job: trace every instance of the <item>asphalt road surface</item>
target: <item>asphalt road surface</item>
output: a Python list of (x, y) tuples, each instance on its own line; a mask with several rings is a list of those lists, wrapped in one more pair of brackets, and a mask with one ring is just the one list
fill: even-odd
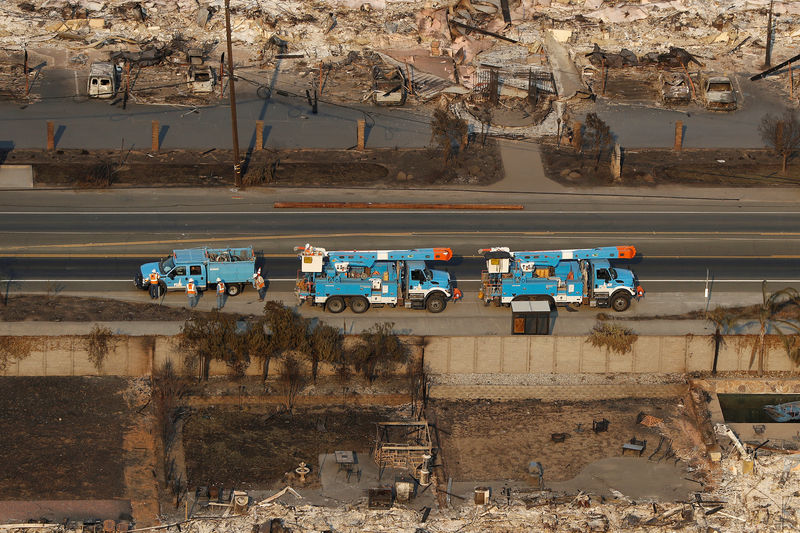
[[(123, 109), (121, 99), (97, 100), (86, 99), (86, 73), (50, 68), (47, 74), (35, 84), (31, 91), (43, 97), (29, 106), (10, 101), (0, 101), (0, 148), (46, 148), (46, 121), (54, 121), (56, 147), (62, 149), (117, 149), (121, 148), (148, 149), (151, 145), (151, 121), (158, 121), (161, 150), (182, 149), (232, 148), (230, 108), (226, 103), (205, 108), (177, 104), (163, 105), (138, 104), (132, 101)], [(379, 108), (358, 102), (359, 92), (347, 106), (320, 101), (317, 114), (312, 113), (304, 94), (306, 86), (294, 86), (265, 73), (243, 69), (237, 73), (241, 78), (253, 78), (253, 84), (242, 80), (236, 84), (239, 143), (243, 150), (255, 147), (256, 121), (263, 120), (266, 125), (264, 133), (264, 146), (270, 148), (348, 148), (356, 145), (356, 125), (358, 120), (366, 120), (366, 141), (371, 148), (416, 147), (427, 145), (430, 139), (430, 117), (419, 115), (410, 110)], [(274, 83), (275, 89), (268, 100), (258, 96), (257, 85)]]
[(640, 253), (635, 260), (618, 264), (631, 266), (648, 292), (694, 290), (708, 278), (730, 291), (756, 292), (762, 279), (783, 285), (800, 282), (800, 230), (800, 212), (733, 208), (720, 211), (693, 208), (598, 211), (582, 208), (570, 212), (532, 206), (523, 211), (504, 212), (424, 211), (281, 211), (266, 207), (236, 211), (198, 209), (187, 206), (117, 209), (64, 205), (40, 209), (19, 207), (0, 213), (0, 273), (27, 289), (36, 290), (51, 282), (96, 292), (117, 291), (129, 285), (139, 264), (167, 255), (174, 248), (208, 245), (219, 246), (252, 245), (262, 256), (260, 260), (274, 288), (289, 290), (299, 265), (292, 248), (307, 242), (330, 249), (375, 249), (450, 246), (457, 256), (443, 267), (450, 271), (464, 291), (476, 289), (483, 262), (476, 249), (493, 246), (508, 246), (514, 250), (573, 248), (634, 244)]
[[(692, 289), (705, 282), (708, 268), (711, 282), (727, 292), (751, 292), (759, 289), (760, 282), (765, 279), (777, 284), (800, 283), (800, 259), (757, 259), (691, 258), (640, 258), (631, 262), (617, 262), (619, 266), (629, 265), (637, 275), (640, 282), (648, 292), (673, 292)], [(151, 256), (131, 256), (122, 258), (98, 257), (0, 257), (0, 264), (4, 277), (29, 290), (46, 290), (55, 282), (61, 287), (96, 292), (115, 292), (129, 288), (133, 290), (133, 277), (141, 264), (156, 259)], [(448, 271), (463, 291), (478, 291), (481, 270), (486, 266), (481, 257), (457, 257), (450, 263), (439, 263), (436, 267)], [(295, 257), (267, 257), (259, 261), (267, 275), (271, 289), (286, 291), (293, 289), (299, 262)]]
[[(10, 101), (0, 101), (0, 148), (45, 148), (46, 122), (55, 120), (57, 148), (72, 149), (130, 148), (147, 149), (151, 143), (151, 120), (160, 122), (159, 136), (162, 149), (187, 148), (192, 149), (231, 148), (230, 109), (224, 104), (206, 107), (138, 104), (131, 100), (123, 110), (121, 97), (108, 100), (90, 100), (85, 96), (87, 71), (48, 68), (46, 74), (35, 79), (31, 92), (42, 97), (31, 105)], [(270, 71), (238, 68), (237, 105), (239, 137), (243, 149), (254, 147), (256, 120), (265, 122), (264, 143), (267, 148), (347, 148), (356, 145), (356, 120), (367, 120), (367, 144), (372, 147), (422, 147), (430, 142), (430, 117), (402, 108), (380, 108), (359, 103), (361, 93), (353, 94), (351, 102), (344, 105), (328, 103), (324, 94), (317, 114), (313, 114), (304, 94), (307, 84), (295, 85)], [(735, 112), (708, 112), (699, 104), (667, 108), (653, 102), (608, 101), (601, 97), (593, 110), (608, 123), (618, 142), (625, 148), (673, 147), (675, 121), (682, 121), (686, 130), (683, 143), (685, 148), (764, 147), (757, 127), (765, 113), (781, 114), (786, 103), (776, 95), (764, 94), (763, 81), (751, 82), (744, 76), (735, 78), (738, 106)], [(274, 87), (269, 99), (259, 98), (258, 85)]]

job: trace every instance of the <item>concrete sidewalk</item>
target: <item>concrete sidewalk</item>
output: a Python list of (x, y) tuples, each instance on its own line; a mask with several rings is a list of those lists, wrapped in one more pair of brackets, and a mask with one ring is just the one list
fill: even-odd
[(641, 397), (652, 398), (674, 398), (685, 394), (688, 385), (680, 383), (642, 385), (638, 383), (627, 383), (579, 385), (508, 385), (488, 384), (458, 385), (437, 383), (431, 385), (429, 397), (433, 399), (464, 400), (489, 399), (503, 401), (534, 399), (550, 402), (559, 401), (591, 401)]
[[(420, 310), (381, 308), (371, 309), (360, 316), (347, 310), (340, 314), (328, 314), (320, 307), (298, 306), (294, 293), (271, 291), (267, 297), (296, 309), (313, 323), (319, 321), (341, 329), (348, 334), (358, 334), (380, 322), (392, 322), (397, 333), (411, 335), (438, 336), (511, 335), (511, 309), (484, 305), (475, 298), (450, 304), (444, 312), (436, 315)], [(640, 335), (709, 335), (714, 331), (706, 320), (651, 319), (646, 317), (675, 315), (706, 308), (702, 295), (678, 294), (658, 294), (633, 303), (631, 309), (624, 313), (615, 313), (609, 309), (581, 308), (575, 312), (559, 307), (552, 317), (552, 334), (562, 336), (587, 335), (598, 322), (597, 314), (602, 312)], [(150, 322), (116, 321), (110, 316), (110, 320), (95, 322), (38, 322), (32, 321), (0, 323), (0, 335), (86, 335), (98, 323), (108, 327), (117, 334), (140, 336), (177, 334), (184, 322)], [(259, 301), (251, 289), (234, 298), (229, 297), (222, 311), (257, 316), (263, 314), (264, 303)], [(712, 296), (711, 308), (717, 305), (740, 305), (756, 303), (761, 295), (736, 293), (717, 293)], [(98, 296), (146, 304), (151, 302), (147, 294), (136, 291), (117, 292)], [(204, 293), (195, 309), (210, 312), (217, 304), (214, 294)], [(182, 294), (169, 293), (162, 304), (172, 307), (187, 307), (186, 299)], [(735, 333), (755, 332), (756, 324), (738, 329)], [(62, 292), (61, 296), (85, 296), (85, 293)]]

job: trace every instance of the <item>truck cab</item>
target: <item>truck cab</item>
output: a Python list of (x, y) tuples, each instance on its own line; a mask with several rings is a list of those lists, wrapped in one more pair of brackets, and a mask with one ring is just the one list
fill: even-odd
[(226, 291), (229, 296), (238, 295), (251, 280), (255, 269), (255, 255), (252, 248), (230, 248), (226, 249), (194, 248), (190, 249), (174, 250), (172, 254), (160, 261), (144, 263), (135, 276), (134, 283), (139, 289), (146, 289), (149, 284), (149, 276), (153, 269), (159, 274), (162, 290), (166, 291), (185, 290), (189, 279), (193, 279), (199, 291), (215, 287), (217, 278), (225, 283)]
[(406, 261), (406, 278), (408, 285), (406, 292), (410, 303), (407, 307), (416, 308), (423, 308), (427, 306), (428, 297), (436, 293), (440, 293), (445, 300), (451, 298), (451, 281), (449, 273), (445, 271), (429, 268), (425, 261)]
[(599, 307), (611, 307), (617, 311), (624, 311), (629, 307), (631, 299), (637, 295), (635, 288), (638, 287), (636, 278), (633, 272), (627, 269), (612, 267), (608, 260), (597, 259), (592, 261), (582, 260), (581, 268), (590, 272), (587, 297), (595, 301), (595, 305)]
[(206, 287), (208, 280), (207, 268), (203, 261), (203, 257), (196, 253), (193, 258), (191, 254), (187, 254), (187, 257), (182, 257), (176, 264), (176, 255), (169, 256), (158, 262), (145, 263), (140, 268), (140, 274), (146, 279), (154, 268), (158, 272), (163, 283), (167, 290), (184, 290), (189, 279), (193, 279), (197, 287), (202, 288)]

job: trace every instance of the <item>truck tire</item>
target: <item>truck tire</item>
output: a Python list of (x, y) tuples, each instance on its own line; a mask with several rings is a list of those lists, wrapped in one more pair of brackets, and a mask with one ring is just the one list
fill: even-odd
[(428, 312), (435, 313), (439, 313), (443, 311), (446, 307), (447, 303), (443, 294), (438, 292), (436, 292), (428, 297), (426, 303), (426, 308)]
[(353, 313), (360, 314), (365, 312), (369, 309), (370, 305), (368, 300), (361, 296), (357, 296), (350, 299), (349, 305)]
[(239, 284), (230, 284), (226, 286), (226, 291), (227, 295), (233, 297), (239, 295), (242, 291), (243, 287)]
[(159, 281), (160, 295), (162, 295), (162, 296), (167, 294), (167, 288), (166, 283), (162, 280)]
[(335, 296), (327, 299), (325, 306), (327, 311), (334, 314), (343, 312), (346, 306), (343, 298), (339, 296)]
[(618, 312), (622, 312), (628, 309), (630, 305), (631, 300), (631, 296), (624, 292), (618, 292), (613, 295), (610, 303), (614, 311)]

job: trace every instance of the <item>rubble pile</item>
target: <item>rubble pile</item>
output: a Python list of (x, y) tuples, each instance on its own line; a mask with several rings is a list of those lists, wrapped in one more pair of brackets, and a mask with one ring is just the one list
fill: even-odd
[[(614, 0), (293, 0), (229, 0), (234, 54), (240, 80), (255, 85), (264, 99), (271, 94), (269, 71), (280, 70), (282, 90), (300, 94), (317, 89), (335, 103), (371, 102), (381, 106), (451, 102), (454, 113), (468, 121), (472, 132), (515, 137), (553, 135), (567, 116), (566, 101), (598, 92), (596, 79), (604, 68), (642, 67), (685, 71), (688, 63), (703, 70), (725, 73), (759, 71), (764, 63), (767, 19), (773, 20), (771, 56), (776, 62), (796, 54), (800, 41), (800, 3), (786, 0), (738, 0), (722, 3), (712, 0), (684, 0), (623, 2)], [(214, 103), (225, 96), (222, 56), (225, 50), (225, 0), (11, 0), (0, 7), (0, 45), (6, 52), (5, 72), (0, 72), (0, 96), (36, 98), (18, 72), (23, 49), (42, 54), (33, 64), (80, 69), (95, 61), (114, 61), (120, 75), (118, 90), (136, 102), (194, 106)], [(686, 101), (685, 88), (675, 91), (667, 87), (663, 101)], [(393, 70), (391, 84), (375, 76), (375, 67)], [(190, 64), (192, 50), (199, 51), (199, 65)], [(199, 83), (192, 69), (201, 70)]]
[[(734, 451), (722, 460), (716, 476), (722, 479), (714, 489), (696, 493), (690, 501), (673, 503), (638, 501), (612, 490), (614, 498), (605, 500), (581, 492), (577, 496), (555, 495), (531, 489), (529, 493), (513, 491), (510, 498), (496, 497), (485, 505), (473, 505), (469, 501), (459, 508), (414, 510), (397, 505), (389, 510), (372, 510), (367, 507), (365, 499), (352, 505), (333, 507), (303, 505), (301, 501), (291, 505), (276, 501), (253, 502), (245, 515), (198, 518), (160, 528), (161, 531), (191, 533), (236, 533), (244, 531), (278, 531), (297, 533), (328, 531), (353, 532), (359, 531), (424, 532), (587, 531), (614, 531), (649, 532), (678, 530), (720, 532), (752, 532), (779, 531), (796, 528), (797, 514), (792, 502), (800, 489), (800, 477), (797, 473), (800, 457), (780, 454), (758, 457), (753, 475), (742, 473), (742, 458)], [(72, 532), (76, 530), (53, 525), (38, 530)]]
[[(450, 56), (459, 67), (458, 77), (470, 81), (476, 67), (481, 64), (508, 66), (530, 64), (551, 31), (556, 40), (572, 47), (575, 58), (591, 52), (595, 43), (605, 49), (627, 48), (630, 56), (665, 52), (676, 46), (707, 59), (727, 54), (734, 46), (748, 40), (736, 53), (763, 51), (769, 0), (740, 0), (722, 3), (711, 0), (679, 0), (627, 3), (614, 0), (436, 0), (414, 1), (392, 0), (329, 0), (317, 2), (266, 0), (231, 0), (232, 37), (238, 48), (250, 51), (249, 61), (283, 55), (316, 61), (345, 56), (352, 51), (422, 48), (436, 55)], [(71, 48), (76, 51), (111, 47), (110, 52), (136, 44), (170, 43), (177, 37), (207, 46), (225, 42), (224, 0), (17, 0), (6, 2), (0, 10), (0, 46), (10, 51), (35, 46)], [(775, 27), (773, 54), (780, 58), (800, 45), (800, 2), (776, 0), (773, 4)]]
[[(312, 60), (346, 55), (351, 50), (426, 47), (436, 40), (435, 50), (452, 55), (458, 62), (469, 66), (482, 51), (513, 42), (535, 54), (544, 41), (544, 31), (551, 30), (558, 41), (569, 43), (579, 51), (589, 52), (595, 42), (608, 49), (623, 46), (638, 54), (679, 46), (695, 52), (703, 50), (706, 56), (722, 53), (747, 37), (762, 47), (769, 0), (740, 0), (722, 3), (711, 0), (685, 0), (626, 2), (610, 0), (458, 0), (435, 1), (371, 0), (332, 0), (313, 2), (294, 0), (231, 0), (232, 40), (251, 49), (255, 55), (280, 43), (284, 53), (294, 52)], [(0, 42), (5, 49), (18, 49), (40, 43), (55, 46), (73, 45), (78, 47), (120, 37), (140, 43), (153, 41), (168, 42), (177, 34), (198, 42), (224, 41), (224, 0), (22, 0), (5, 2), (0, 11)], [(775, 18), (775, 54), (800, 44), (800, 3), (777, 0), (772, 4)]]

